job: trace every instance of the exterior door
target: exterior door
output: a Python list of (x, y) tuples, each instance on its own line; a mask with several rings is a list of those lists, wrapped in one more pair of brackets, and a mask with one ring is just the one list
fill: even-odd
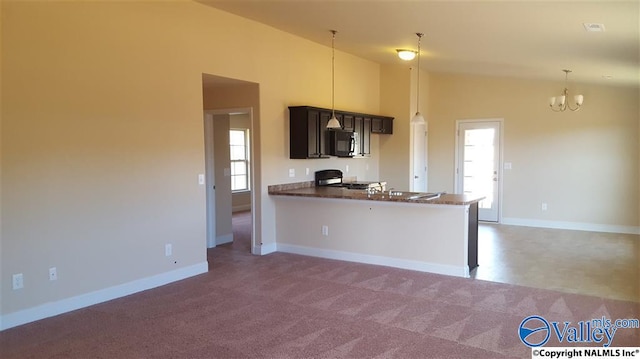
[(479, 204), (478, 220), (495, 222), (499, 220), (500, 188), (501, 175), (500, 168), (501, 121), (459, 121), (457, 135), (457, 167), (456, 171), (457, 179), (457, 193), (473, 194), (485, 197)]

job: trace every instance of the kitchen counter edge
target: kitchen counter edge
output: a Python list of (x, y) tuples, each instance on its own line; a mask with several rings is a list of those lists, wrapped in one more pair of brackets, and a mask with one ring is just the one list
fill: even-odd
[(427, 199), (410, 199), (390, 197), (381, 193), (369, 194), (364, 190), (356, 190), (337, 187), (315, 187), (314, 181), (303, 182), (275, 185), (268, 186), (268, 195), (287, 196), (322, 198), (332, 198), (358, 200), (368, 200), (388, 202), (398, 202), (428, 204), (453, 205), (469, 205), (481, 201), (485, 197), (480, 197), (462, 194), (443, 194), (437, 198)]

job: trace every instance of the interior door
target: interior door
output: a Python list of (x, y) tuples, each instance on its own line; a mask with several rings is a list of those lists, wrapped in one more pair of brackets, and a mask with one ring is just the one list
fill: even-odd
[(412, 165), (413, 176), (411, 186), (411, 191), (427, 192), (427, 124), (417, 124), (412, 125), (413, 147), (412, 155), (413, 167)]
[(499, 215), (500, 177), (500, 155), (501, 121), (472, 121), (466, 122), (458, 121), (457, 141), (458, 145), (457, 151), (458, 155), (457, 172), (457, 192), (486, 197), (479, 204), (479, 220), (485, 221), (498, 222)]

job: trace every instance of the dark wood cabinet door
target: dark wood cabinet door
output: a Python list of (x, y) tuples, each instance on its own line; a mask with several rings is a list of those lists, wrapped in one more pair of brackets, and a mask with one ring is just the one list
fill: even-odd
[(371, 131), (372, 133), (383, 134), (393, 134), (393, 119), (386, 117), (372, 117)]
[(329, 150), (328, 145), (328, 134), (327, 125), (332, 115), (332, 112), (320, 112), (320, 116), (318, 134), (318, 142), (319, 140), (318, 147), (320, 156), (328, 157)]
[(290, 154), (289, 158), (294, 159), (319, 158), (328, 158), (325, 154), (326, 126), (329, 117), (324, 114), (324, 112), (318, 109), (303, 107), (290, 107)]
[(369, 156), (371, 152), (370, 138), (371, 132), (371, 118), (365, 118), (367, 117), (363, 118), (363, 134), (361, 143), (362, 153), (363, 156)]
[(320, 113), (317, 111), (309, 110), (307, 116), (308, 125), (307, 134), (307, 157), (315, 158), (320, 156), (321, 154), (320, 148), (319, 133)]
[(341, 122), (343, 130), (348, 131), (354, 131), (355, 129), (355, 117), (356, 116), (352, 115), (344, 114)]
[(357, 141), (356, 156), (363, 157), (368, 157), (370, 154), (370, 147), (371, 125), (371, 118), (364, 117), (358, 116), (354, 116), (354, 130), (357, 134)]

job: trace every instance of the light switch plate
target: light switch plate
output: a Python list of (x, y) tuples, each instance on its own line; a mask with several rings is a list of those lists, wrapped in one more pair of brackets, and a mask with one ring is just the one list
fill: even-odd
[(203, 174), (199, 174), (198, 177), (198, 182), (200, 185), (204, 185), (205, 183), (205, 175)]
[(507, 170), (511, 170), (512, 168), (512, 163), (510, 162), (505, 162), (504, 165), (504, 169)]

